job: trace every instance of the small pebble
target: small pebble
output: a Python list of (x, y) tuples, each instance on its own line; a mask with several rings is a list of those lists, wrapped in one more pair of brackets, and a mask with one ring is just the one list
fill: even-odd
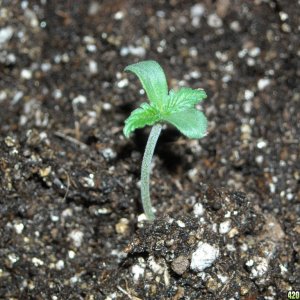
[(222, 27), (223, 23), (222, 19), (216, 14), (214, 13), (208, 16), (207, 22), (210, 27), (214, 28), (218, 28)]
[(71, 208), (65, 208), (67, 209), (63, 210), (61, 215), (63, 218), (72, 217), (73, 216), (73, 212)]
[(99, 11), (101, 7), (100, 3), (96, 2), (97, 1), (92, 1), (89, 5), (88, 11), (88, 15), (95, 16)]
[(258, 149), (262, 149), (266, 147), (267, 145), (267, 141), (263, 140), (264, 139), (260, 139), (258, 140), (256, 145)]
[(4, 43), (10, 40), (13, 35), (14, 32), (13, 27), (9, 26), (6, 27), (1, 29), (0, 30), (0, 44)]
[(64, 267), (64, 261), (63, 260), (59, 260), (59, 262), (58, 260), (55, 266), (57, 270), (62, 270)]
[(194, 169), (190, 169), (187, 174), (189, 178), (190, 179), (194, 182), (196, 181), (198, 176), (197, 177), (198, 172), (197, 168), (192, 168)]
[(242, 133), (246, 133), (251, 134), (252, 130), (250, 126), (251, 125), (245, 124), (244, 123), (241, 127), (241, 131)]
[(156, 12), (156, 16), (158, 16), (160, 18), (164, 18), (165, 16), (165, 12), (161, 10), (159, 10)]
[(201, 73), (198, 71), (191, 71), (189, 74), (191, 78), (195, 79), (199, 79), (201, 77)]
[(232, 238), (239, 233), (238, 229), (235, 227), (233, 228), (229, 231), (228, 236), (230, 238)]
[(94, 174), (89, 174), (88, 176), (84, 177), (83, 176), (81, 182), (84, 187), (86, 187), (93, 188), (95, 185)]
[(0, 91), (0, 103), (6, 99), (7, 97), (7, 95), (6, 91), (2, 91), (4, 90)]
[(257, 84), (259, 90), (263, 90), (264, 89), (271, 83), (270, 79), (266, 78), (263, 78), (259, 80)]
[(179, 256), (175, 259), (173, 261), (171, 265), (172, 270), (179, 275), (182, 275), (188, 268), (189, 264), (189, 260), (185, 256), (181, 255), (182, 256)]
[(255, 160), (257, 164), (262, 164), (264, 160), (264, 157), (261, 155), (259, 155), (255, 157)]
[(56, 222), (59, 221), (59, 216), (55, 215), (51, 215), (50, 218), (52, 222)]
[(73, 105), (81, 104), (85, 104), (87, 101), (87, 100), (86, 96), (82, 95), (79, 95), (73, 99), (72, 102)]
[(51, 166), (50, 166), (43, 168), (39, 169), (39, 175), (44, 178), (45, 177), (46, 177), (50, 174), (51, 170)]
[(8, 255), (8, 258), (12, 264), (13, 264), (19, 260), (19, 257), (14, 253), (12, 253)]
[(253, 57), (248, 57), (246, 61), (248, 66), (254, 66), (256, 63), (255, 59), (251, 58)]
[(40, 259), (35, 257), (33, 258), (32, 259), (32, 263), (37, 267), (44, 265), (44, 262)]
[(79, 278), (77, 275), (74, 275), (74, 276), (70, 278), (70, 283), (72, 284), (76, 284), (74, 283), (78, 282)]
[(218, 280), (217, 282), (216, 278), (211, 277), (207, 279), (206, 285), (207, 289), (212, 292), (215, 293), (218, 288)]
[(239, 32), (241, 29), (240, 23), (236, 20), (230, 23), (230, 29), (236, 32)]
[(62, 96), (62, 91), (58, 89), (55, 89), (52, 94), (55, 99), (60, 99)]
[(141, 223), (148, 220), (145, 214), (140, 214), (140, 216), (139, 214), (137, 218), (138, 224), (138, 226), (142, 224)]
[(139, 57), (144, 57), (146, 54), (146, 49), (142, 47), (129, 46), (127, 47), (122, 47), (120, 51), (120, 55), (122, 56), (126, 56), (131, 54), (131, 55)]
[(21, 234), (23, 232), (24, 226), (22, 223), (17, 223), (19, 224), (14, 224), (14, 227), (17, 234)]
[(75, 247), (79, 248), (81, 245), (83, 241), (84, 233), (82, 231), (75, 229), (70, 232), (68, 236), (72, 241)]
[(123, 19), (125, 14), (124, 13), (123, 11), (119, 11), (115, 13), (114, 18), (116, 20), (122, 20)]
[(232, 252), (236, 251), (236, 250), (235, 246), (231, 244), (227, 244), (226, 247), (228, 251)]
[(190, 13), (192, 20), (192, 24), (194, 27), (198, 27), (200, 24), (200, 20), (202, 16), (203, 16), (205, 12), (205, 8), (204, 5), (200, 4), (196, 4), (190, 8)]
[(281, 21), (283, 21), (283, 22), (287, 20), (289, 16), (288, 15), (288, 14), (282, 11), (280, 11), (279, 14)]
[(16, 143), (15, 139), (9, 136), (7, 136), (4, 141), (5, 141), (5, 144), (9, 147), (13, 147), (17, 144)]
[(97, 46), (93, 44), (87, 44), (86, 47), (87, 51), (91, 53), (95, 53), (97, 50)]
[(243, 104), (243, 109), (245, 113), (249, 114), (252, 110), (252, 106), (253, 106), (251, 102), (247, 102)]
[(180, 220), (176, 220), (178, 221), (176, 222), (178, 226), (182, 228), (186, 227), (185, 223)]
[(103, 110), (108, 111), (109, 111), (113, 108), (112, 107), (111, 103), (105, 102), (104, 104), (103, 102), (102, 108), (103, 106)]
[(192, 18), (196, 17), (200, 17), (204, 15), (205, 11), (205, 8), (203, 4), (198, 4), (200, 3), (193, 5), (190, 10), (190, 13)]
[(274, 194), (276, 191), (276, 187), (274, 183), (269, 183), (269, 187), (270, 193)]
[(127, 86), (128, 86), (129, 82), (127, 78), (125, 78), (121, 80), (117, 83), (117, 85), (119, 88), (123, 88)]
[(289, 33), (291, 32), (291, 28), (289, 24), (285, 23), (283, 23), (281, 27), (282, 31)]
[(109, 214), (113, 211), (112, 210), (111, 208), (104, 208), (106, 207), (97, 209), (97, 213), (100, 214)]
[(92, 60), (90, 60), (89, 63), (89, 70), (92, 75), (93, 73), (93, 75), (98, 73), (98, 65), (96, 61)]
[(218, 279), (224, 284), (228, 281), (228, 276), (220, 274), (217, 274)]
[(259, 55), (261, 52), (260, 48), (256, 47), (252, 48), (248, 51), (248, 52), (251, 57), (255, 57)]
[(189, 55), (192, 57), (197, 57), (198, 53), (198, 51), (196, 47), (193, 47), (189, 48)]
[(129, 220), (125, 218), (121, 218), (117, 224), (115, 225), (115, 229), (117, 233), (123, 235), (129, 232)]
[(25, 79), (26, 80), (30, 80), (32, 77), (32, 71), (28, 69), (24, 69), (22, 70), (21, 71), (21, 78)]
[(116, 158), (117, 155), (112, 148), (106, 148), (102, 150), (101, 149), (101, 153), (107, 161), (114, 160), (112, 159)]
[(47, 72), (52, 69), (50, 68), (52, 67), (50, 63), (42, 63), (41, 65), (41, 69), (43, 72)]
[(252, 99), (254, 96), (254, 92), (250, 90), (245, 90), (244, 94), (244, 98), (248, 101)]
[(68, 253), (68, 257), (71, 259), (75, 258), (76, 254), (73, 250), (69, 250)]

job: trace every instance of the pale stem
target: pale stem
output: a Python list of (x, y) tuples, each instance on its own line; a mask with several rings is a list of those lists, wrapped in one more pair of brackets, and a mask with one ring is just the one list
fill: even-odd
[(155, 219), (155, 216), (152, 207), (150, 196), (150, 181), (151, 163), (155, 147), (159, 136), (162, 129), (162, 125), (157, 124), (152, 127), (146, 146), (143, 158), (141, 172), (141, 192), (142, 204), (146, 217), (151, 221)]

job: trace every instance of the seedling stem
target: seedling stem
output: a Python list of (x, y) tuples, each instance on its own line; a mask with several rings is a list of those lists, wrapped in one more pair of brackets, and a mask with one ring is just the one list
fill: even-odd
[(155, 217), (152, 206), (150, 198), (150, 183), (151, 163), (155, 147), (161, 131), (162, 129), (162, 124), (157, 124), (152, 127), (146, 146), (143, 158), (141, 172), (141, 196), (143, 208), (147, 219), (151, 221), (155, 219)]

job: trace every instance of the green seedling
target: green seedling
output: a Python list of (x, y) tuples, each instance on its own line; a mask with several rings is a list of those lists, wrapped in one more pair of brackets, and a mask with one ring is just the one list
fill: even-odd
[(140, 107), (131, 112), (130, 116), (126, 119), (123, 131), (127, 138), (135, 129), (154, 125), (151, 130), (146, 146), (143, 158), (141, 172), (141, 196), (143, 208), (146, 216), (149, 220), (154, 220), (155, 216), (151, 204), (149, 183), (151, 168), (151, 162), (156, 144), (162, 128), (161, 124), (166, 122), (171, 124), (187, 137), (193, 139), (199, 139), (205, 136), (207, 132), (207, 120), (203, 113), (197, 110), (194, 106), (207, 97), (205, 91), (201, 89), (194, 89), (183, 87), (176, 91), (172, 90), (168, 91), (167, 81), (163, 70), (157, 62), (149, 60), (140, 62), (127, 66), (124, 70), (134, 73), (139, 79), (148, 97), (150, 103), (142, 103)]

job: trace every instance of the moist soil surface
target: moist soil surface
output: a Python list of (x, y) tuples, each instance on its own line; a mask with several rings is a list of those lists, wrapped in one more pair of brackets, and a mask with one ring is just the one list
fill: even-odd
[[(174, 299), (286, 299), (288, 290), (300, 290), (300, 179), (299, 144), (300, 130), (299, 1), (273, 0), (163, 1), (78, 1), (32, 1), (0, 0), (0, 293), (0, 299)], [(151, 181), (151, 195), (157, 218), (153, 223), (145, 221), (140, 202), (139, 186), (140, 166), (149, 128), (139, 129), (127, 140), (122, 133), (123, 125), (130, 112), (146, 99), (139, 81), (132, 75), (123, 72), (125, 66), (146, 59), (156, 59), (165, 69), (170, 89), (185, 86), (204, 89), (209, 96), (201, 106), (209, 121), (208, 135), (200, 140), (188, 140), (169, 125), (164, 128), (155, 151)]]

